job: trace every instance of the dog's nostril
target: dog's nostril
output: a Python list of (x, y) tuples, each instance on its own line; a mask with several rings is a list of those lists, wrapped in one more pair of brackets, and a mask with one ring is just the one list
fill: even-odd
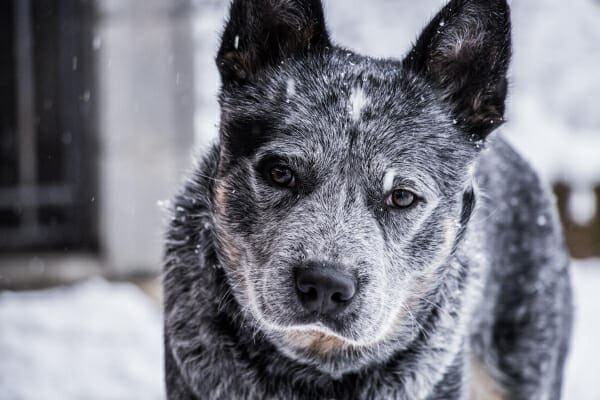
[(351, 303), (356, 291), (356, 284), (353, 277), (340, 271), (333, 266), (329, 266), (319, 263), (318, 267), (311, 265), (295, 269), (295, 280), (298, 298), (303, 307), (309, 312), (333, 316), (344, 310)]
[(337, 303), (343, 303), (348, 301), (352, 299), (354, 292), (352, 291), (353, 292), (348, 292), (344, 293), (340, 292), (335, 292), (331, 297), (332, 301), (336, 302)]
[(318, 295), (317, 289), (314, 288), (314, 287), (310, 287), (306, 290), (299, 289), (308, 299), (317, 299)]
[(331, 299), (335, 302), (339, 303), (344, 301), (346, 301), (342, 299), (342, 294), (339, 292), (335, 292), (331, 297)]

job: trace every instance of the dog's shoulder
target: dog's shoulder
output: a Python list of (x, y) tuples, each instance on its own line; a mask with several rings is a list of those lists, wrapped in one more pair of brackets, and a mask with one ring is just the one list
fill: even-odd
[[(569, 328), (573, 313), (568, 269), (569, 257), (554, 199), (550, 189), (524, 158), (515, 151), (505, 139), (499, 135), (490, 140), (476, 167), (476, 181), (479, 193), (477, 210), (469, 236), (471, 243), (483, 243), (483, 250), (479, 258), (483, 260), (487, 270), (483, 291), (484, 295), (474, 317), (472, 328), (472, 343), (473, 351), (496, 381), (510, 391), (520, 390), (518, 382), (525, 378), (521, 375), (522, 365), (533, 359), (552, 359), (563, 360), (570, 332)], [(529, 349), (525, 353), (517, 349)]]
[(560, 228), (554, 205), (554, 199), (549, 188), (526, 159), (517, 152), (501, 134), (488, 139), (487, 147), (482, 153), (475, 167), (475, 182), (481, 203), (484, 217), (488, 219), (491, 224), (487, 224), (488, 228), (495, 226), (499, 228), (513, 230), (517, 229), (521, 232), (542, 236), (554, 233), (560, 233)]
[[(486, 257), (500, 274), (513, 277), (525, 273), (531, 273), (533, 269), (547, 268), (548, 264), (555, 265), (558, 272), (568, 264), (568, 255), (562, 234), (562, 230), (551, 189), (538, 175), (529, 163), (500, 135), (490, 139), (476, 166), (475, 179), (478, 195), (478, 207), (476, 221), (474, 225), (475, 235), (484, 239), (486, 246)], [(538, 276), (537, 272), (531, 275), (532, 279)]]

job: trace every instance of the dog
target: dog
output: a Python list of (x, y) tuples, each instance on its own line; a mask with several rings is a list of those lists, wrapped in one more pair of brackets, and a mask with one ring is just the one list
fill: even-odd
[(531, 168), (495, 130), (503, 124), (511, 43), (510, 9), (505, 0), (451, 0), (429, 23), (404, 59), (369, 58), (331, 43), (320, 0), (233, 0), (216, 59), (221, 78), (219, 139), (202, 158), (174, 202), (167, 235), (163, 281), (164, 287), (166, 387), (169, 399), (560, 399), (563, 366), (571, 332), (572, 310), (568, 255), (552, 198)]

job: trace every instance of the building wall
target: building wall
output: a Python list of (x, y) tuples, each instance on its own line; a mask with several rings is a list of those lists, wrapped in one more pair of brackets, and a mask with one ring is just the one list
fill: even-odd
[(129, 274), (141, 272), (154, 272), (159, 270), (162, 250), (162, 235), (167, 217), (157, 203), (173, 196), (184, 173), (190, 167), (194, 133), (193, 128), (194, 92), (192, 39), (190, 27), (190, 6), (187, 1), (133, 0), (99, 0), (96, 33), (92, 44), (98, 53), (97, 61), (99, 100), (99, 153), (100, 166), (99, 200), (100, 250), (105, 268), (113, 274)]

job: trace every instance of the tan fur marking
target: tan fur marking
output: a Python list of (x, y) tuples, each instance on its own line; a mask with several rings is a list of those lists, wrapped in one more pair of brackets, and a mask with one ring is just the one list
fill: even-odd
[(239, 282), (246, 288), (247, 283), (241, 267), (242, 252), (239, 248), (235, 246), (236, 241), (228, 236), (224, 230), (218, 228), (225, 226), (226, 212), (226, 206), (228, 198), (228, 194), (231, 190), (228, 181), (225, 177), (224, 179), (219, 180), (215, 187), (214, 194), (214, 202), (217, 225), (216, 233), (220, 240), (222, 250), (227, 260), (227, 264), (231, 267), (238, 278)]
[(227, 195), (230, 189), (228, 181), (225, 179), (220, 179), (217, 183), (215, 187), (214, 193), (214, 203), (216, 212), (219, 217), (223, 217), (225, 215), (224, 210), (225, 205), (227, 201)]
[(325, 355), (335, 352), (341, 351), (350, 347), (350, 344), (339, 338), (321, 332), (313, 331), (308, 332), (290, 332), (286, 333), (287, 338), (292, 345), (299, 348), (305, 349), (316, 354)]
[(500, 386), (491, 376), (484, 365), (477, 359), (471, 359), (471, 400), (503, 400), (508, 399)]

